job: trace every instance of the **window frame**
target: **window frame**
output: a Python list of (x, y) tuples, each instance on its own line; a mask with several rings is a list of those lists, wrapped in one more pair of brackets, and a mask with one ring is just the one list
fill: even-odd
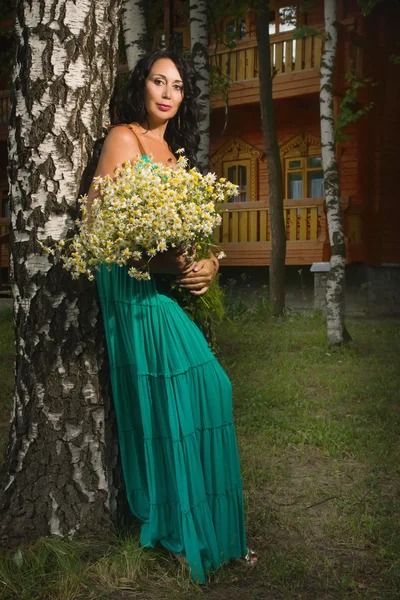
[(174, 34), (175, 32), (180, 33), (182, 33), (183, 37), (183, 52), (187, 52), (191, 50), (190, 35), (190, 28), (187, 26), (175, 26), (174, 29)]
[[(260, 150), (237, 137), (232, 137), (210, 157), (211, 170), (215, 172), (219, 178), (224, 176), (224, 163), (239, 164), (245, 164), (248, 160), (247, 187), (247, 198), (246, 203), (257, 203), (259, 200), (258, 194), (259, 172), (259, 163), (265, 156)], [(232, 203), (229, 203), (229, 207), (235, 204), (243, 206), (244, 202), (238, 202), (235, 197)]]
[[(238, 196), (233, 197), (232, 202), (236, 202), (245, 203), (251, 201), (249, 196), (251, 191), (250, 181), (251, 169), (251, 162), (250, 158), (239, 159), (240, 158), (235, 160), (223, 160), (222, 164), (222, 168), (223, 176), (228, 180), (228, 170), (234, 166), (238, 169), (239, 166), (245, 166), (246, 170), (246, 189), (242, 190), (240, 187)], [(246, 195), (246, 200), (241, 200), (240, 197), (244, 192)]]
[(9, 191), (8, 182), (0, 182), (0, 219), (10, 219), (11, 215), (9, 201)]
[[(244, 16), (240, 20), (234, 16), (224, 17), (221, 22), (220, 27), (220, 33), (223, 44), (229, 44), (233, 39), (237, 45), (246, 42), (248, 42), (251, 37), (253, 37), (254, 30), (254, 26), (252, 26), (252, 15), (250, 10), (247, 10)], [(241, 25), (244, 21), (245, 25), (244, 37), (236, 37), (232, 36), (232, 40), (228, 40), (226, 28), (229, 23), (234, 23), (235, 27), (234, 31), (240, 31), (240, 25)]]
[[(274, 21), (270, 20), (269, 19), (268, 26), (272, 23), (276, 24), (275, 25), (275, 33), (270, 32), (270, 36), (289, 34), (294, 31), (297, 26), (301, 23), (301, 17), (299, 9), (299, 4), (298, 0), (292, 0), (292, 2), (289, 0), (278, 0), (270, 3), (270, 16), (274, 11), (275, 15)], [(296, 10), (296, 23), (293, 29), (286, 31), (280, 31), (280, 20), (279, 9), (284, 8), (291, 5), (295, 6)]]
[[(322, 157), (322, 153), (321, 149), (315, 148), (310, 148), (307, 153), (303, 153), (299, 150), (295, 150), (284, 156), (284, 181), (285, 199), (292, 201), (295, 201), (301, 199), (320, 199), (318, 198), (312, 198), (307, 194), (309, 193), (308, 186), (308, 172), (317, 172), (322, 171), (323, 175), (323, 167), (319, 168), (306, 166), (309, 158), (318, 157)], [(303, 194), (300, 198), (289, 198), (289, 179), (288, 177), (289, 173), (302, 172), (302, 190)], [(301, 167), (290, 169), (289, 166), (289, 161), (298, 160), (301, 162)], [(306, 188), (304, 191), (304, 184)], [(304, 195), (305, 191), (306, 195)]]

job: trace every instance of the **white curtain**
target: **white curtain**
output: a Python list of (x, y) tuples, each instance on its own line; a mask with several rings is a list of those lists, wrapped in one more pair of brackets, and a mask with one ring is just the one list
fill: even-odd
[(323, 198), (324, 196), (324, 182), (323, 178), (319, 179), (312, 179), (311, 181), (310, 192), (311, 198)]
[(291, 180), (289, 183), (289, 198), (292, 199), (298, 199), (302, 198), (302, 180), (300, 179), (298, 180)]

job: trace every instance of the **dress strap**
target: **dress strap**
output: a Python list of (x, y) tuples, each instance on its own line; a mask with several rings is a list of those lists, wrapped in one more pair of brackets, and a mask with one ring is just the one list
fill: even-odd
[(142, 155), (146, 155), (146, 153), (142, 144), (139, 138), (139, 137), (130, 124), (122, 124), (125, 126), (134, 134), (138, 143), (139, 149)]

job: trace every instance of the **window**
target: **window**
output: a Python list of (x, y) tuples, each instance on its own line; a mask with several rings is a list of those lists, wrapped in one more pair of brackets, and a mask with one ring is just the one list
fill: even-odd
[(285, 161), (285, 171), (286, 175), (285, 188), (285, 197), (289, 199), (314, 198), (323, 198), (324, 194), (324, 184), (322, 162), (322, 156), (315, 156), (287, 158)]
[(224, 177), (236, 185), (238, 185), (239, 191), (239, 195), (232, 198), (231, 202), (245, 202), (249, 200), (248, 193), (248, 182), (250, 170), (250, 160), (242, 160), (235, 162), (231, 161), (223, 163), (223, 169)]
[[(188, 27), (174, 27), (173, 32), (173, 37), (172, 42), (174, 52), (181, 53), (186, 52), (190, 50), (190, 31)], [(153, 39), (155, 48), (165, 50), (167, 43), (165, 32), (161, 31), (155, 35)]]
[(240, 21), (233, 19), (224, 22), (224, 33), (225, 43), (229, 43), (235, 40), (242, 40), (246, 38), (246, 23), (245, 19)]
[(270, 11), (269, 27), (269, 31), (270, 35), (274, 35), (279, 33), (283, 33), (294, 30), (296, 28), (297, 20), (297, 5), (289, 5), (283, 4), (283, 5), (274, 9)]
[(1, 216), (3, 218), (8, 218), (10, 217), (9, 202), (8, 198), (2, 198), (1, 213), (0, 217)]
[(263, 155), (259, 150), (239, 138), (234, 137), (229, 140), (214, 154), (210, 158), (211, 170), (215, 172), (218, 177), (224, 177), (238, 186), (239, 195), (232, 198), (232, 202), (236, 203), (241, 202), (253, 202), (258, 200), (258, 162), (262, 159)]
[(5, 183), (3, 188), (3, 186), (0, 187), (0, 218), (9, 218), (10, 216), (9, 201), (8, 193), (9, 195), (8, 185), (9, 184)]
[(190, 51), (190, 30), (188, 26), (181, 26), (183, 27), (175, 26), (173, 33), (174, 38), (173, 43), (174, 47), (174, 51), (180, 53)]
[(178, 53), (183, 53), (184, 49), (183, 31), (174, 31), (173, 34), (173, 50)]

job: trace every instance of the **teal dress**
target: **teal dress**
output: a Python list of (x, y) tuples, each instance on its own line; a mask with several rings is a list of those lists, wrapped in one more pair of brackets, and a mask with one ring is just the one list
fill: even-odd
[(230, 380), (209, 347), (201, 331), (174, 300), (157, 288), (157, 277), (153, 275), (151, 281), (137, 281), (128, 275), (127, 268), (113, 265), (110, 271), (103, 265), (98, 273), (97, 280), (107, 342), (113, 395), (118, 426), (120, 450), (128, 500), (132, 513), (143, 522), (140, 539), (141, 546), (153, 547), (159, 542), (168, 550), (186, 557), (194, 582), (205, 583), (205, 571), (217, 569), (222, 563), (247, 554), (242, 486), (237, 443), (232, 413), (232, 393)]

